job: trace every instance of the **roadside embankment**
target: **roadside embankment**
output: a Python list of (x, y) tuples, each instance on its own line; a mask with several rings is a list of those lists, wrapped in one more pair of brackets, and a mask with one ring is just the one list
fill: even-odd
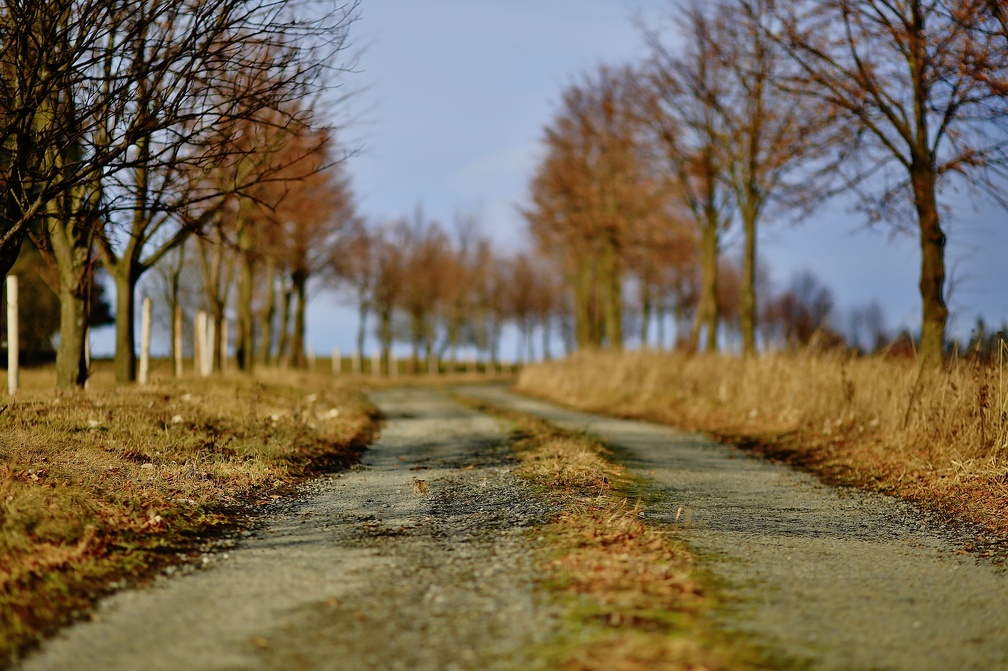
[(1008, 372), (1006, 363), (960, 359), (935, 369), (922, 368), (909, 360), (809, 352), (771, 354), (748, 360), (730, 356), (687, 356), (675, 353), (638, 352), (620, 353), (583, 353), (563, 360), (529, 367), (522, 372), (517, 387), (521, 392), (586, 410), (651, 420), (713, 435), (733, 444), (810, 471), (828, 483), (850, 485), (896, 495), (963, 522), (975, 524), (997, 537), (978, 540), (978, 553), (1003, 553), (1004, 538), (1008, 535)]
[(207, 535), (232, 524), (250, 510), (266, 508), (306, 477), (352, 462), (376, 426), (372, 408), (355, 388), (327, 376), (263, 371), (263, 375), (204, 379), (165, 380), (145, 387), (115, 387), (107, 370), (99, 373), (86, 393), (57, 395), (45, 369), (25, 372), (23, 388), (0, 414), (0, 668), (59, 626), (86, 613), (97, 598), (147, 576), (167, 563), (198, 559)]

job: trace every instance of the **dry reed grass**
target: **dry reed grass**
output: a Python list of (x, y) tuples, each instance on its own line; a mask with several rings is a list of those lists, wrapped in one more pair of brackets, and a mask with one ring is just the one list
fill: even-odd
[(619, 354), (595, 352), (525, 369), (517, 386), (525, 392), (591, 411), (646, 418), (713, 434), (814, 471), (829, 481), (866, 487), (900, 495), (1003, 534), (1008, 532), (1008, 363), (1003, 356), (993, 363), (967, 358), (952, 361), (940, 369), (922, 369), (911, 360), (812, 352), (770, 354), (750, 360), (727, 356), (690, 357), (675, 353), (637, 352)]
[(58, 395), (53, 391), (51, 370), (26, 370), (18, 396), (7, 400), (0, 422), (0, 666), (43, 633), (84, 608), (114, 580), (142, 575), (168, 558), (172, 549), (191, 547), (194, 535), (227, 522), (229, 511), (239, 504), (268, 502), (288, 490), (294, 482), (322, 468), (350, 461), (373, 427), (372, 411), (355, 388), (327, 377), (266, 371), (252, 379), (243, 376), (175, 381), (160, 373), (149, 387), (115, 387), (110, 371), (100, 369), (86, 393)]

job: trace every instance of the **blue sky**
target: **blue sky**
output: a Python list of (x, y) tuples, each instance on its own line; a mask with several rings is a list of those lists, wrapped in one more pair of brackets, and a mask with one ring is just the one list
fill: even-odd
[[(399, 216), (421, 202), (429, 215), (449, 222), (456, 210), (478, 211), (488, 232), (507, 246), (522, 245), (524, 224), (516, 210), (525, 197), (527, 184), (535, 166), (541, 129), (550, 119), (562, 90), (574, 77), (603, 63), (636, 61), (644, 54), (641, 37), (631, 18), (638, 13), (654, 17), (670, 5), (665, 1), (635, 2), (616, 0), (434, 0), (365, 0), (357, 35), (367, 48), (361, 59), (362, 78), (371, 88), (357, 105), (370, 107), (360, 130), (366, 145), (351, 167), (365, 214), (378, 219)], [(833, 290), (838, 308), (844, 309), (878, 299), (892, 327), (918, 328), (920, 305), (917, 289), (919, 253), (913, 236), (895, 236), (884, 226), (869, 230), (861, 216), (832, 201), (798, 225), (771, 223), (763, 229), (760, 250), (778, 287), (786, 285), (793, 272), (808, 268)], [(962, 193), (946, 221), (949, 235), (948, 262), (955, 285), (951, 300), (953, 332), (967, 335), (978, 313), (995, 325), (1008, 319), (1008, 214), (982, 202), (979, 209)]]
[[(637, 11), (652, 18), (669, 5), (665, 1), (572, 0), (363, 0), (353, 41), (362, 49), (358, 73), (348, 78), (348, 87), (365, 89), (351, 103), (354, 120), (345, 136), (363, 147), (349, 165), (362, 212), (374, 221), (397, 217), (422, 204), (427, 214), (449, 224), (456, 212), (475, 212), (482, 219), (485, 231), (506, 248), (523, 245), (524, 223), (518, 213), (535, 166), (542, 127), (550, 120), (563, 88), (578, 75), (604, 63), (636, 62), (644, 53), (641, 36), (631, 20)], [(885, 310), (889, 327), (918, 329), (920, 305), (917, 289), (919, 254), (913, 237), (893, 237), (885, 227), (868, 231), (862, 218), (835, 202), (825, 205), (799, 225), (768, 223), (761, 236), (760, 251), (778, 288), (786, 285), (793, 272), (810, 268), (832, 291), (841, 310), (877, 299)], [(962, 194), (946, 222), (949, 234), (948, 260), (957, 284), (951, 300), (953, 335), (967, 335), (979, 312), (993, 325), (1008, 319), (1008, 215), (990, 205), (978, 209)], [(308, 339), (321, 355), (337, 347), (350, 351), (356, 330), (354, 313), (329, 294), (316, 295), (309, 311)]]

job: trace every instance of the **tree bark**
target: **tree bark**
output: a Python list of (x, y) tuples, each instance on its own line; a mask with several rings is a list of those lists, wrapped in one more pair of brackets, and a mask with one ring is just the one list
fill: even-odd
[(944, 253), (946, 237), (941, 227), (936, 195), (936, 174), (926, 165), (914, 165), (910, 170), (919, 222), (921, 253), (920, 291), (922, 300), (922, 324), (920, 354), (923, 362), (936, 365), (942, 360), (948, 310), (944, 298), (945, 266)]
[(582, 256), (576, 262), (576, 266), (574, 282), (574, 309), (576, 346), (579, 350), (591, 348), (593, 344), (590, 303), (591, 289), (591, 270), (589, 261)]
[(294, 314), (293, 332), (291, 338), (291, 365), (295, 368), (302, 369), (307, 367), (304, 341), (306, 329), (306, 307), (307, 293), (306, 289), (307, 275), (300, 273), (295, 273), (292, 284), (296, 303)]
[(239, 369), (247, 373), (253, 372), (255, 355), (254, 342), (253, 287), (254, 278), (251, 237), (246, 225), (241, 227), (237, 235), (239, 251), (239, 279), (236, 309), (237, 324), (236, 357)]
[(276, 313), (276, 263), (271, 257), (267, 257), (266, 264), (266, 294), (259, 318), (259, 326), (258, 330), (260, 339), (257, 359), (259, 364), (268, 365), (274, 342), (273, 335), (273, 324)]
[(136, 281), (128, 271), (124, 273), (112, 273), (116, 288), (115, 339), (115, 353), (114, 360), (115, 378), (118, 383), (129, 383), (136, 380), (136, 371), (137, 361), (135, 349), (135, 291)]
[(701, 282), (698, 306), (689, 340), (689, 350), (696, 353), (699, 349), (700, 329), (705, 328), (705, 352), (712, 353), (717, 351), (717, 335), (718, 321), (717, 298), (719, 237), (717, 223), (708, 221), (701, 231)]
[(742, 274), (739, 301), (739, 315), (743, 349), (743, 356), (748, 357), (756, 356), (757, 307), (756, 298), (756, 260), (757, 256), (756, 245), (756, 213), (753, 207), (747, 206), (742, 208), (742, 221), (744, 230)]
[(618, 351), (622, 349), (623, 345), (622, 310), (623, 306), (622, 285), (622, 279), (618, 256), (613, 244), (608, 244), (605, 253), (605, 265), (604, 274), (601, 278), (605, 297), (604, 310), (604, 322), (606, 342), (609, 348)]
[(87, 317), (84, 297), (72, 289), (61, 289), (60, 296), (61, 313), (60, 328), (60, 343), (56, 360), (57, 387), (63, 390), (82, 388), (87, 380), (88, 374), (85, 357), (85, 341)]
[(290, 353), (290, 321), (291, 305), (293, 294), (293, 286), (289, 283), (287, 278), (283, 279), (281, 298), (281, 317), (278, 338), (278, 343), (275, 361), (275, 365), (280, 366), (284, 365), (289, 361)]
[(640, 338), (640, 347), (645, 350), (648, 346), (648, 340), (649, 328), (652, 317), (653, 306), (652, 301), (652, 288), (651, 283), (645, 280), (641, 280), (641, 315)]

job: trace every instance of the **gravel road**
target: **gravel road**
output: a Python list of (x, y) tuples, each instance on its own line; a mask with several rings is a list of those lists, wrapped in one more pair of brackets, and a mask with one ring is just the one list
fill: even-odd
[(810, 476), (753, 457), (737, 449), (657, 425), (594, 416), (519, 397), (495, 387), (471, 387), (460, 391), (496, 405), (531, 413), (564, 427), (590, 431), (610, 444), (633, 473), (644, 478), (654, 499), (647, 512), (654, 520), (682, 528), (681, 537), (702, 556), (734, 597), (730, 606), (715, 616), (723, 628), (751, 633), (771, 649), (818, 669), (901, 669), (914, 670), (1008, 669), (1008, 573), (960, 550), (961, 532), (945, 530), (911, 505), (884, 496), (824, 486)]
[(552, 512), (510, 473), (509, 454), (498, 422), (467, 409), (436, 392), (406, 389), (377, 392), (371, 396), (388, 418), (378, 443), (364, 455), (362, 467), (314, 481), (296, 501), (278, 503), (269, 523), (233, 548), (221, 547), (204, 557), (205, 567), (161, 579), (148, 588), (124, 591), (104, 601), (91, 620), (65, 630), (22, 663), (21, 669), (167, 670), (310, 669), (413, 669), (422, 670), (535, 668), (527, 650), (551, 636), (557, 624), (545, 598), (537, 592), (524, 530)]

